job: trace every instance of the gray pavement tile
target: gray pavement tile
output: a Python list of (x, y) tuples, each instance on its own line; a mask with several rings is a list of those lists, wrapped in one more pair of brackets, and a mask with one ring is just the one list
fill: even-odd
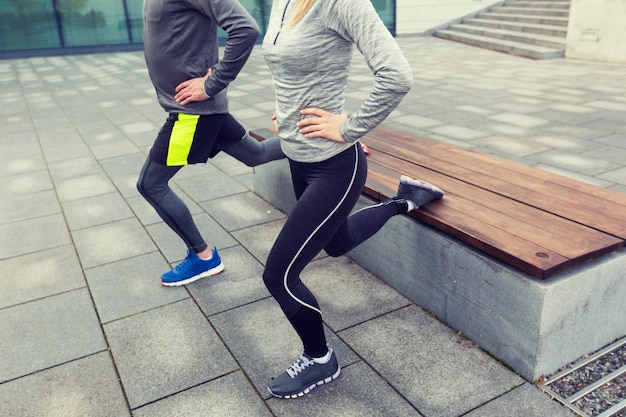
[(552, 399), (546, 394), (539, 392), (539, 389), (525, 382), (522, 386), (518, 387), (471, 412), (463, 416), (466, 417), (543, 417), (547, 416), (554, 417), (572, 417), (576, 415)]
[(0, 197), (0, 224), (4, 224), (14, 222), (60, 213), (61, 208), (57, 199), (55, 192), (51, 190), (42, 191), (42, 192), (12, 196), (4, 196)]
[(616, 183), (622, 185), (626, 185), (626, 167), (623, 167), (598, 175), (598, 178)]
[[(267, 384), (270, 379), (285, 371), (302, 353), (302, 343), (275, 300), (271, 297), (209, 317), (210, 321), (255, 386), (261, 396), (267, 399), (270, 395), (267, 389)], [(358, 358), (345, 343), (336, 337), (327, 327), (326, 334), (329, 344), (337, 353), (340, 366), (346, 366), (358, 360)]]
[(41, 153), (32, 154), (23, 156), (14, 155), (11, 159), (7, 160), (2, 164), (0, 164), (0, 178), (8, 177), (16, 175), (25, 174), (39, 171), (45, 168), (45, 163)]
[(475, 141), (475, 145), (489, 149), (491, 153), (498, 152), (502, 154), (508, 154), (522, 157), (536, 153), (549, 150), (548, 148), (535, 144), (522, 142), (514, 138), (499, 136), (492, 136)]
[[(517, 126), (511, 124), (503, 123), (490, 122), (486, 124), (476, 125), (472, 127), (481, 131), (487, 132), (490, 136), (494, 134), (503, 136), (512, 137), (518, 139), (527, 137), (532, 134), (532, 130), (530, 129)], [(428, 136), (433, 137), (433, 134)], [(443, 136), (443, 133), (439, 134)]]
[(309, 394), (296, 400), (287, 400), (272, 398), (266, 402), (277, 417), (305, 416), (314, 417), (416, 417), (423, 416), (419, 412), (386, 382), (384, 378), (377, 374), (362, 361), (343, 368), (340, 377), (332, 383), (317, 387)]
[[(623, 127), (619, 122), (623, 122), (624, 116), (624, 112), (615, 110), (604, 110), (597, 113), (597, 119), (607, 122), (608, 121), (610, 127), (617, 127), (617, 131), (622, 133), (626, 133), (623, 129)], [(603, 127), (605, 130), (606, 126)]]
[(178, 302), (103, 325), (131, 408), (135, 408), (153, 401), (158, 400), (239, 369), (239, 367), (197, 306), (190, 299)]
[(316, 297), (319, 303), (326, 323), (335, 332), (342, 330), (411, 304), (408, 300), (387, 284), (367, 271), (347, 257), (332, 258), (327, 257), (310, 263), (302, 274), (302, 280), (310, 289)]
[[(124, 124), (120, 124), (119, 127), (129, 138), (133, 138), (136, 135), (142, 133), (149, 133), (153, 140), (155, 138), (160, 126), (151, 121), (146, 119)], [(156, 108), (156, 98), (150, 97), (146, 99), (149, 100), (145, 103), (149, 105), (154, 104)], [(165, 121), (165, 113), (162, 113), (164, 117), (162, 121)], [(143, 107), (143, 103), (141, 103), (141, 107)]]
[(63, 202), (81, 199), (109, 193), (117, 191), (115, 187), (104, 173), (96, 173), (88, 175), (60, 180), (55, 181), (57, 191), (60, 201)]
[(584, 153), (583, 155), (602, 160), (610, 161), (616, 164), (621, 165), (626, 161), (626, 148), (622, 147), (614, 146), (601, 146), (597, 148)]
[(3, 149), (11, 149), (11, 152), (3, 152), (0, 156), (0, 161), (4, 161), (11, 160), (16, 157), (21, 157), (35, 155), (39, 154), (41, 151), (40, 146), (36, 138), (36, 134), (28, 129), (21, 128), (24, 123), (25, 122), (21, 121), (14, 124), (19, 125), (21, 130), (13, 131), (15, 128), (11, 127), (13, 123), (5, 124), (3, 126), (3, 137), (0, 137), (0, 147)]
[[(622, 112), (622, 118), (615, 120), (614, 117), (606, 118), (598, 118), (594, 120), (581, 124), (580, 126), (589, 128), (590, 129), (599, 130), (605, 132), (613, 132), (622, 134), (626, 134), (626, 127), (623, 122), (623, 116), (624, 112)], [(623, 104), (626, 106), (626, 103)]]
[[(125, 199), (125, 200), (141, 223), (145, 226), (162, 222), (162, 220), (154, 209), (142, 196), (138, 195), (139, 196), (129, 197)], [(199, 206), (192, 202), (185, 200), (186, 195), (176, 193), (183, 199), (193, 215), (202, 211), (202, 210)]]
[(480, 138), (488, 135), (488, 133), (480, 130), (480, 126), (474, 126), (473, 128), (469, 128), (464, 126), (449, 124), (439, 126), (431, 129), (434, 133), (445, 136), (448, 136), (454, 139), (465, 140), (472, 140)]
[(126, 219), (133, 217), (133, 213), (124, 199), (117, 193), (110, 193), (62, 203), (67, 222), (71, 230), (75, 230), (95, 226)]
[(58, 146), (48, 146), (42, 145), (47, 163), (53, 163), (62, 161), (79, 159), (92, 156), (88, 147), (80, 140), (74, 143)]
[(150, 149), (153, 144), (157, 133), (159, 129), (158, 127), (152, 131), (148, 132), (141, 132), (133, 133), (132, 135), (128, 135), (129, 140), (132, 142), (146, 154), (149, 152), (145, 151), (144, 152), (144, 148)]
[(604, 99), (605, 100), (597, 100), (584, 103), (588, 106), (597, 108), (602, 109), (615, 110), (619, 111), (626, 112), (626, 103)]
[(121, 417), (130, 416), (112, 361), (108, 353), (99, 353), (94, 355), (68, 363), (0, 385), (0, 400), (3, 417), (43, 416), (50, 417)]
[(258, 396), (242, 372), (237, 371), (207, 383), (137, 409), (133, 410), (133, 417), (170, 417), (174, 416), (197, 417), (213, 416), (226, 417), (242, 417), (246, 416), (263, 417), (268, 417), (272, 416), (265, 404)]
[(56, 182), (76, 178), (81, 178), (88, 175), (101, 174), (102, 170), (97, 161), (96, 162), (90, 154), (87, 156), (69, 160), (61, 160), (57, 162), (49, 163), (48, 167), (52, 176)]
[(537, 117), (524, 114), (515, 113), (507, 112), (497, 114), (488, 116), (490, 118), (497, 121), (506, 123), (514, 125), (523, 128), (535, 128), (546, 124), (549, 122), (547, 120)]
[(3, 178), (0, 182), (0, 195), (16, 195), (39, 192), (41, 191), (54, 189), (48, 172), (44, 170), (36, 172), (12, 176)]
[(530, 158), (537, 162), (589, 176), (597, 175), (608, 171), (617, 167), (618, 165), (609, 161), (578, 154), (556, 150), (544, 152), (534, 154)]
[(0, 285), (3, 289), (0, 293), (0, 309), (84, 287), (86, 283), (74, 248), (70, 245), (60, 247), (0, 261)]
[(546, 120), (554, 121), (562, 123), (581, 124), (595, 120), (598, 117), (593, 114), (584, 114), (573, 112), (564, 111), (556, 110), (545, 110), (545, 109), (537, 113), (537, 115)]
[(281, 219), (276, 221), (263, 224), (235, 231), (231, 233), (256, 259), (264, 265), (271, 249), (286, 220), (287, 219)]
[(223, 152), (221, 152), (209, 161), (214, 166), (218, 168), (223, 172), (232, 177), (241, 175), (251, 173), (253, 172), (253, 168), (247, 166), (233, 157)]
[(214, 199), (247, 191), (247, 189), (230, 177), (218, 171), (186, 178), (176, 177), (173, 181), (193, 199), (198, 202)]
[(338, 334), (371, 366), (393, 386), (425, 416), (458, 416), (506, 392), (523, 382), (521, 378), (511, 372), (473, 345), (465, 341), (448, 328), (417, 306), (410, 306), (343, 331)]
[(82, 264), (85, 269), (149, 253), (155, 251), (156, 247), (145, 230), (136, 219), (128, 219), (85, 229), (77, 230), (72, 232), (75, 246)]
[(154, 252), (90, 269), (84, 272), (101, 321), (106, 323), (189, 298), (189, 294), (183, 287), (173, 288), (163, 287), (160, 283), (160, 276), (170, 268), (159, 253)]
[[(163, 222), (150, 225), (145, 228), (169, 263), (176, 263), (186, 257), (187, 248), (181, 238)], [(237, 243), (233, 237), (221, 227), (218, 223), (205, 213), (193, 215), (193, 219), (198, 229), (208, 245), (211, 247), (215, 246), (218, 250), (236, 245)]]
[(125, 176), (129, 174), (135, 174), (138, 176), (146, 160), (146, 156), (141, 152), (135, 152), (128, 154), (110, 158), (100, 161), (100, 164), (106, 173), (111, 177), (118, 177)]
[(235, 177), (234, 177), (237, 181), (243, 185), (249, 190), (254, 191), (254, 173), (249, 173), (247, 174), (239, 175)]
[(2, 236), (0, 243), (0, 260), (7, 258), (36, 252), (69, 244), (71, 241), (64, 218), (61, 214), (56, 214), (47, 216), (0, 225), (0, 236)]
[(601, 146), (594, 142), (590, 142), (573, 137), (552, 135), (539, 132), (527, 136), (523, 142), (519, 141), (529, 146), (539, 145), (537, 146), (546, 148), (574, 153), (580, 153), (591, 150), (596, 149)]
[(217, 276), (200, 280), (188, 285), (187, 289), (204, 313), (208, 316), (259, 300), (270, 296), (262, 280), (263, 266), (239, 245), (231, 248), (220, 250), (220, 256), (225, 266), (225, 270)]
[(0, 367), (0, 383), (98, 352), (105, 351), (107, 347), (87, 289), (76, 290), (0, 310)]
[(83, 139), (89, 146), (98, 144), (111, 139), (112, 138), (118, 138), (123, 135), (115, 123), (107, 119), (106, 116), (100, 114), (96, 111), (90, 112), (78, 112), (73, 115), (73, 124)]
[[(195, 164), (187, 165), (177, 172), (174, 178), (174, 182), (181, 179), (186, 178), (192, 178), (200, 176), (208, 176), (212, 173), (218, 172), (218, 168), (212, 164), (211, 159), (209, 162), (204, 164)], [(173, 188), (175, 184), (170, 183), (170, 186)], [(203, 179), (199, 180), (202, 181)]]
[(612, 181), (603, 180), (598, 177), (594, 177), (585, 175), (560, 168), (548, 165), (542, 164), (538, 164), (534, 167), (550, 172), (551, 172), (567, 177), (575, 179), (602, 187), (609, 187), (614, 182)]
[(138, 147), (130, 140), (123, 138), (118, 138), (118, 139), (99, 144), (93, 145), (90, 147), (95, 157), (99, 160), (121, 156), (136, 153), (139, 151)]
[[(127, 175), (112, 177), (112, 181), (118, 192), (126, 199), (140, 195), (137, 189), (137, 185), (138, 175), (137, 173), (127, 174)], [(170, 181), (170, 187), (172, 184)]]
[(393, 117), (394, 122), (395, 122), (413, 127), (423, 129), (441, 125), (445, 122), (437, 118), (439, 114), (430, 117), (426, 117), (412, 114), (408, 114), (404, 116)]
[(588, 125), (590, 124), (574, 125), (554, 122), (541, 128), (541, 131), (546, 134), (552, 134), (558, 136), (576, 138), (586, 140), (593, 140), (593, 139), (606, 136), (611, 133), (610, 128), (602, 126), (596, 127)]
[[(272, 247), (286, 220), (287, 219), (283, 218), (278, 220), (262, 224), (231, 232), (235, 239), (239, 242), (258, 260), (264, 265)], [(320, 259), (328, 256), (323, 250), (313, 259)]]
[(218, 223), (228, 231), (233, 231), (281, 219), (285, 217), (283, 213), (268, 203), (252, 192), (246, 192), (204, 202), (200, 204)]
[(609, 188), (613, 190), (618, 192), (625, 193), (626, 195), (626, 185), (618, 184), (614, 184), (616, 185), (611, 185), (606, 187)]

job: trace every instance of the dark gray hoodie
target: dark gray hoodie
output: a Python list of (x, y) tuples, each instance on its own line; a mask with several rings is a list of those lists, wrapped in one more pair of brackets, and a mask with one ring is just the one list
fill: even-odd
[[(159, 103), (168, 112), (195, 114), (218, 114), (228, 112), (226, 88), (236, 77), (248, 58), (259, 35), (259, 29), (256, 22), (237, 0), (144, 0), (143, 10), (144, 24), (144, 49), (149, 75), (156, 90)], [(192, 103), (183, 106), (177, 103), (174, 98), (176, 86), (182, 82), (194, 78), (205, 76), (210, 67), (213, 72), (205, 84), (205, 91), (211, 99)], [(219, 26), (224, 29), (228, 36), (222, 59), (219, 58), (217, 31)]]

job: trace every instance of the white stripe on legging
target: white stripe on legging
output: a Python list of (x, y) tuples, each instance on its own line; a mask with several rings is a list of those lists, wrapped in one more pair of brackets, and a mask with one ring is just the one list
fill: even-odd
[(355, 162), (351, 180), (345, 193), (337, 205), (309, 236), (299, 249), (287, 268), (283, 280), (285, 289), (292, 298), (302, 305), (316, 311), (321, 315), (321, 311), (317, 308), (314, 307), (297, 298), (289, 289), (287, 283), (289, 272), (295, 261), (304, 248), (321, 227), (328, 221), (331, 216), (335, 213), (346, 198), (355, 180), (358, 164), (358, 143), (354, 146), (355, 154)]

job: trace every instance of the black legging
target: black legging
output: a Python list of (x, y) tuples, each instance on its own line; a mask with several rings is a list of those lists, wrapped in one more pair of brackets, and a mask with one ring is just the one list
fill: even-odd
[(327, 351), (319, 305), (313, 295), (300, 279), (300, 274), (309, 262), (323, 249), (331, 256), (335, 257), (343, 255), (376, 233), (390, 218), (399, 213), (399, 205), (394, 202), (382, 203), (365, 208), (350, 215), (360, 195), (367, 176), (367, 163), (365, 155), (358, 143), (341, 153), (323, 162), (311, 163), (301, 163), (289, 160), (297, 202), (275, 242), (268, 257), (263, 277), (265, 285), (276, 300), (302, 340), (305, 352), (314, 357), (322, 357)]
[[(171, 179), (183, 166), (167, 166), (154, 162), (149, 155), (142, 169), (137, 184), (138, 190), (142, 195), (154, 208), (167, 225), (182, 239), (190, 251), (196, 253), (201, 252), (207, 248), (207, 244), (198, 229), (186, 204), (173, 192), (169, 185)], [(262, 142), (257, 141), (246, 134), (242, 139), (232, 144), (223, 151), (247, 165), (253, 167), (271, 161), (285, 157), (281, 149), (279, 138), (275, 137)]]

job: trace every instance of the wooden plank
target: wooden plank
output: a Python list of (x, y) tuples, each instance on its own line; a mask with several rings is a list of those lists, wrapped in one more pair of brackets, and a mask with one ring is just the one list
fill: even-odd
[(378, 127), (363, 140), (373, 152), (384, 152), (447, 174), (455, 178), (498, 193), (541, 209), (617, 236), (626, 240), (626, 194), (619, 193), (493, 156), (465, 150), (432, 141), (428, 139), (416, 139), (403, 133), (392, 132)]
[[(448, 190), (443, 200), (431, 203), (423, 208), (412, 213), (413, 216), (509, 264), (538, 278), (545, 279), (565, 269), (569, 266), (582, 263), (623, 246), (622, 241), (614, 237), (516, 202), (506, 198), (428, 171), (422, 168), (409, 172), (413, 167), (409, 166), (395, 165), (397, 172), (388, 167), (381, 167), (377, 164), (380, 160), (370, 160), (369, 176), (378, 184), (384, 184), (384, 188), (376, 193), (383, 199), (395, 194), (399, 172), (406, 172), (432, 182)], [(389, 171), (395, 172), (390, 177)], [(367, 187), (372, 187), (368, 180)]]

